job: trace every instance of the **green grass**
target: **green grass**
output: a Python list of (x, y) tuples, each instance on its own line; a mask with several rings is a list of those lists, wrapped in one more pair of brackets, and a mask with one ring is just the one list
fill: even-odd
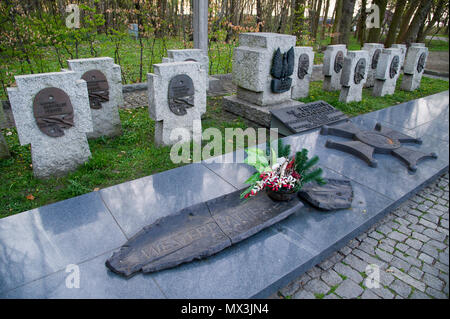
[(448, 52), (449, 50), (449, 42), (447, 41), (437, 40), (433, 40), (430, 42), (429, 40), (425, 40), (425, 43), (426, 45), (429, 49), (429, 51), (441, 51)]
[[(31, 163), (30, 146), (20, 146), (16, 129), (8, 129), (4, 130), (6, 140), (12, 154), (11, 158), (0, 160), (0, 218), (80, 195), (117, 184), (181, 166), (182, 164), (174, 164), (170, 159), (170, 147), (156, 147), (154, 143), (154, 121), (149, 118), (147, 107), (119, 111), (123, 130), (123, 135), (113, 138), (100, 138), (89, 141), (92, 158), (74, 172), (65, 177), (42, 180), (34, 178)], [(248, 128), (247, 124), (239, 118), (224, 118), (218, 99), (209, 99), (207, 111), (202, 122), (203, 129), (214, 127), (219, 129), (223, 133), (225, 128)], [(32, 194), (31, 200), (26, 197)]]
[(373, 97), (371, 94), (372, 89), (363, 89), (362, 102), (355, 102), (347, 103), (339, 102), (339, 97), (340, 91), (328, 92), (322, 90), (322, 81), (311, 82), (310, 87), (310, 92), (309, 97), (299, 99), (299, 101), (307, 103), (319, 100), (323, 100), (337, 108), (351, 117), (381, 109), (407, 101), (430, 95), (444, 91), (449, 89), (449, 82), (442, 80), (425, 77), (423, 77), (420, 88), (412, 92), (401, 91), (399, 88), (402, 79), (401, 75), (397, 82), (397, 87), (394, 94), (382, 97)]

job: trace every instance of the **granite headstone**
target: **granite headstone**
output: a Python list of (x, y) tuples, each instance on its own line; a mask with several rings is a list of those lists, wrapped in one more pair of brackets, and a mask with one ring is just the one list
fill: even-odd
[(402, 81), (400, 88), (405, 91), (411, 91), (415, 90), (419, 88), (426, 64), (427, 59), (428, 55), (428, 48), (421, 46), (411, 46), (408, 50), (404, 66), (404, 73)]
[(400, 73), (400, 65), (401, 53), (400, 49), (388, 48), (390, 49), (383, 49), (378, 62), (375, 78), (375, 81), (372, 93), (373, 96), (381, 96), (390, 95), (394, 94), (396, 87), (396, 83)]
[(200, 123), (202, 114), (206, 112), (206, 82), (205, 71), (199, 62), (178, 62), (154, 64), (154, 74), (148, 73), (148, 86), (149, 108), (150, 117), (155, 120), (155, 143), (158, 145), (171, 145), (180, 141), (175, 137), (171, 136), (173, 130), (181, 128), (189, 131), (192, 139), (197, 143), (201, 143), (201, 127), (193, 127)]
[(306, 97), (309, 95), (309, 90), (311, 78), (313, 70), (314, 58), (314, 53), (312, 47), (295, 47), (295, 58), (296, 66), (294, 69), (294, 76), (297, 76), (296, 83), (292, 87), (292, 93), (291, 95), (292, 99), (296, 99)]
[(121, 69), (119, 65), (115, 64), (113, 59), (108, 57), (95, 58), (68, 60), (69, 69), (77, 73), (79, 77), (87, 82), (93, 126), (93, 132), (88, 134), (88, 138), (97, 138), (103, 136), (115, 136), (120, 135), (122, 131), (118, 107), (124, 104), (122, 89), (121, 74)]
[(340, 80), (344, 63), (344, 59), (346, 55), (347, 51), (346, 46), (340, 44), (338, 45), (328, 45), (326, 50), (324, 54), (323, 67), (322, 71), (324, 76), (323, 85), (323, 91), (335, 91), (341, 89), (341, 85)]
[(369, 66), (368, 63), (369, 59), (368, 56), (368, 52), (364, 50), (357, 51), (348, 51), (346, 56), (344, 60), (344, 66), (342, 71), (341, 80), (342, 90), (341, 88), (340, 94), (339, 101), (347, 103), (361, 101), (362, 97), (362, 90), (365, 83), (367, 79), (368, 70)]
[(379, 43), (365, 43), (363, 46), (362, 50), (363, 50), (367, 51), (369, 56), (368, 61), (368, 70), (367, 79), (364, 85), (364, 87), (369, 88), (374, 86), (375, 76), (378, 63), (381, 53), (384, 47), (384, 45)]
[(92, 131), (92, 124), (88, 93), (86, 81), (82, 80), (76, 72), (68, 71), (67, 72), (26, 75), (15, 77), (17, 87), (7, 89), (21, 145), (31, 144), (31, 152), (34, 175), (39, 178), (45, 178), (55, 176), (61, 176), (75, 169), (88, 160), (91, 155), (86, 134)]

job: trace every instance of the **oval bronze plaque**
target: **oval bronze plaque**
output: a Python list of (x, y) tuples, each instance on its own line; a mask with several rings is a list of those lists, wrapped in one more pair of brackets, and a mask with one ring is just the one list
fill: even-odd
[(425, 64), (426, 60), (426, 56), (427, 57), (425, 52), (424, 52), (420, 55), (417, 66), (417, 70), (420, 74), (424, 69)]
[(36, 122), (40, 130), (45, 134), (51, 137), (59, 137), (64, 135), (63, 129), (67, 129), (74, 126), (74, 117), (73, 108), (71, 104), (69, 96), (62, 90), (58, 88), (53, 87), (49, 88), (46, 88), (38, 92), (33, 101), (33, 111)]
[(169, 83), (168, 92), (168, 97), (169, 107), (172, 112), (177, 115), (183, 115), (187, 114), (186, 108), (190, 108), (194, 106), (194, 87), (192, 79), (187, 75), (181, 74), (172, 78)]
[(364, 78), (366, 70), (366, 59), (364, 58), (360, 58), (355, 67), (354, 78), (354, 80), (355, 84), (359, 84)]
[(300, 55), (298, 65), (298, 78), (300, 79), (304, 79), (304, 78), (306, 74), (307, 76), (310, 63), (309, 65), (309, 56), (305, 53), (304, 53)]
[(338, 51), (335, 57), (334, 66), (334, 70), (337, 74), (338, 73), (342, 70), (344, 61), (344, 55), (342, 51)]
[(100, 109), (103, 105), (100, 103), (109, 101), (109, 86), (105, 75), (101, 71), (97, 70), (91, 70), (83, 74), (82, 79), (86, 81), (88, 90), (90, 106), (93, 109)]
[(395, 77), (399, 70), (399, 56), (395, 55), (391, 62), (390, 69), (390, 78), (393, 79)]
[(381, 53), (381, 49), (376, 49), (376, 50), (373, 55), (372, 60), (371, 67), (372, 69), (376, 69), (377, 67), (379, 58)]

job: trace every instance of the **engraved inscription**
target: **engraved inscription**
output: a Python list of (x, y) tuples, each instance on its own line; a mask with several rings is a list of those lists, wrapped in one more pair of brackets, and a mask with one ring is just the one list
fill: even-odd
[(177, 115), (181, 116), (187, 114), (187, 108), (190, 108), (194, 106), (194, 87), (192, 79), (188, 76), (184, 74), (180, 74), (172, 78), (169, 83), (168, 96), (169, 107), (172, 112)]
[(51, 137), (59, 137), (64, 135), (64, 129), (68, 129), (74, 126), (74, 117), (73, 108), (71, 104), (69, 96), (62, 90), (58, 88), (53, 87), (49, 88), (46, 88), (38, 92), (33, 101), (33, 111), (36, 122), (40, 130), (45, 134)]
[(109, 101), (109, 86), (105, 75), (101, 71), (97, 70), (92, 70), (83, 74), (82, 79), (86, 81), (88, 90), (90, 106), (93, 109), (99, 109), (103, 106), (101, 103)]

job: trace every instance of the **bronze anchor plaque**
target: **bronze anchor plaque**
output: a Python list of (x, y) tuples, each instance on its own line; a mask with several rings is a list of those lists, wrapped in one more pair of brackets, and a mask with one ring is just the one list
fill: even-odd
[(376, 49), (376, 51), (375, 51), (372, 59), (371, 68), (375, 70), (377, 67), (379, 58), (381, 53), (381, 49)]
[(109, 101), (109, 86), (105, 75), (101, 71), (97, 70), (91, 70), (83, 74), (82, 79), (86, 81), (88, 90), (90, 105), (91, 109), (102, 109), (102, 104), (100, 103)]
[(187, 108), (190, 108), (194, 106), (194, 94), (195, 94), (193, 82), (189, 76), (184, 74), (180, 74), (172, 78), (169, 83), (168, 93), (168, 97), (169, 107), (172, 112), (177, 115), (181, 116), (187, 114)]
[(398, 73), (399, 65), (399, 56), (394, 56), (394, 57), (391, 62), (390, 69), (390, 78), (393, 79), (396, 75)]
[(50, 88), (46, 88), (38, 92), (33, 101), (33, 111), (36, 122), (40, 130), (45, 134), (51, 137), (60, 137), (64, 135), (63, 129), (68, 129), (74, 126), (74, 117), (73, 108), (71, 104), (69, 96), (62, 90), (58, 88), (52, 87)]
[(298, 65), (298, 78), (300, 79), (304, 79), (304, 78), (308, 73), (309, 65), (309, 56), (305, 53), (304, 53), (300, 55)]
[(417, 70), (420, 74), (423, 70), (425, 65), (426, 57), (426, 53), (424, 52), (420, 55), (417, 66)]
[(338, 73), (342, 70), (344, 61), (344, 55), (342, 51), (338, 51), (335, 57), (334, 68), (334, 70), (337, 74)]
[(364, 78), (366, 67), (366, 59), (362, 58), (360, 58), (355, 67), (354, 80), (355, 84), (359, 84)]

